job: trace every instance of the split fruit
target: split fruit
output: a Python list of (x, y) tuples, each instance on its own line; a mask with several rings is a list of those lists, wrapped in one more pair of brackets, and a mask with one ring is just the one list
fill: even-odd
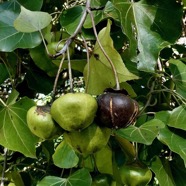
[(103, 127), (99, 127), (95, 122), (85, 129), (81, 131), (70, 132), (66, 132), (62, 135), (64, 135), (64, 139), (66, 140), (68, 144), (74, 148), (74, 150), (83, 155), (86, 156), (90, 154), (94, 153), (100, 150), (107, 145), (108, 142), (110, 137), (111, 131), (109, 128)]
[(55, 123), (50, 113), (50, 107), (46, 106), (34, 106), (30, 108), (27, 113), (27, 121), (28, 127), (34, 135), (35, 135), (43, 139), (48, 139), (53, 137), (57, 132), (58, 128)]
[(97, 117), (98, 122), (104, 126), (111, 128), (117, 129), (120, 128), (124, 128), (135, 122), (139, 109), (138, 103), (134, 100), (129, 97), (124, 90), (122, 90), (106, 89), (104, 93), (98, 96), (97, 100), (98, 104)]
[(93, 121), (95, 117), (97, 109), (97, 102), (95, 98), (88, 94), (84, 93), (67, 93), (54, 101), (51, 107), (51, 114), (55, 121), (65, 130), (70, 131), (81, 130), (89, 126)]

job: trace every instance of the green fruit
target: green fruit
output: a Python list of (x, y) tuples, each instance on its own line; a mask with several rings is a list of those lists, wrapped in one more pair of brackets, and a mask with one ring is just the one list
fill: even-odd
[(121, 178), (123, 184), (129, 186), (146, 186), (150, 181), (152, 177), (152, 173), (147, 167), (141, 166), (138, 164), (131, 164), (127, 165), (121, 166), (119, 170)]
[(73, 147), (75, 151), (86, 156), (88, 155), (96, 152), (103, 148), (108, 142), (111, 132), (111, 130), (110, 129), (105, 127), (103, 128), (100, 127), (96, 124), (94, 123), (85, 129), (81, 131), (67, 132), (64, 133), (64, 139)]
[(106, 174), (100, 174), (98, 175), (93, 178), (92, 186), (111, 186), (112, 180), (111, 176), (110, 176)]
[[(49, 54), (54, 55), (61, 50), (64, 46), (65, 42), (59, 42), (61, 43), (57, 42), (52, 42), (48, 44), (47, 47)], [(74, 46), (71, 44), (69, 47), (69, 52), (70, 56), (72, 56), (74, 52)], [(59, 56), (58, 58), (57, 56), (57, 59), (61, 59), (62, 57), (63, 56)]]
[(63, 129), (68, 131), (81, 130), (87, 127), (93, 122), (97, 109), (97, 100), (90, 95), (85, 93), (67, 93), (54, 101), (51, 107), (51, 114), (54, 119)]
[(30, 108), (27, 113), (27, 122), (28, 126), (32, 133), (39, 137), (43, 139), (48, 139), (55, 135), (57, 131), (57, 128), (54, 121), (51, 116), (49, 107), (43, 106), (34, 106)]

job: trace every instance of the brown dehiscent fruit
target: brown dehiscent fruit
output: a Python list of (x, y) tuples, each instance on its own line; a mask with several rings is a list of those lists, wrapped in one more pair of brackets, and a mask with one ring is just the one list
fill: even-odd
[(98, 123), (102, 123), (100, 124), (109, 128), (119, 129), (117, 128), (124, 128), (135, 122), (139, 109), (138, 103), (127, 95), (127, 92), (124, 90), (115, 90), (110, 88), (105, 90), (103, 94), (99, 95), (97, 99), (98, 104), (97, 117)]

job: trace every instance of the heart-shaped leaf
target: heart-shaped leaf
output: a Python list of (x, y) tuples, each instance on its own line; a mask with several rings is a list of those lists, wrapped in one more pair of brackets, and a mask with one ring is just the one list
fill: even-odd
[(7, 79), (9, 75), (6, 67), (4, 64), (0, 63), (0, 84), (1, 84)]
[(9, 52), (10, 52), (16, 49), (17, 48), (32, 48), (40, 44), (42, 40), (40, 35), (39, 32), (29, 33), (23, 33), (16, 30), (13, 25), (15, 19), (16, 19), (20, 12), (20, 3), (14, 0), (12, 0), (0, 4), (0, 51)]
[(117, 130), (116, 133), (118, 135), (129, 140), (130, 141), (136, 142), (148, 145), (152, 144), (153, 140), (157, 137), (159, 130), (164, 126), (163, 122), (157, 119), (153, 119), (145, 123), (139, 127), (134, 126), (130, 126), (124, 129)]
[(186, 130), (186, 122), (185, 124), (186, 118), (186, 107), (182, 105), (183, 106), (180, 106), (174, 109), (170, 112), (170, 116), (167, 124), (168, 126), (180, 129)]
[(56, 76), (56, 75), (58, 68), (52, 63), (52, 59), (47, 55), (44, 45), (40, 45), (32, 49), (30, 49), (30, 55), (36, 65), (37, 66), (44, 71), (50, 76), (52, 77)]
[(170, 186), (174, 186), (175, 184), (171, 174), (170, 173), (170, 169), (168, 173), (168, 170), (166, 168), (166, 166), (161, 162), (160, 158), (156, 156), (157, 157), (154, 157), (151, 163), (151, 168), (150, 166), (151, 170), (155, 173), (156, 178), (157, 178), (160, 185), (161, 186), (166, 186), (164, 185)]
[(186, 90), (186, 66), (183, 62), (179, 60), (172, 59), (170, 60), (169, 61), (170, 67), (169, 67), (172, 74), (172, 78), (176, 86), (177, 91), (179, 92), (179, 89), (185, 92)]
[[(85, 82), (87, 87), (87, 91), (91, 94), (98, 94), (102, 93), (104, 89), (109, 87), (113, 87), (117, 84), (116, 83), (113, 71), (109, 62), (103, 53), (99, 46), (97, 42), (96, 42), (93, 54), (90, 59), (90, 66), (89, 68), (88, 63), (85, 67), (84, 74)], [(120, 82), (125, 82), (129, 80), (138, 79), (138, 76), (135, 75), (128, 71), (128, 69), (126, 68), (120, 55), (115, 49), (113, 45), (113, 41), (110, 36), (111, 23), (108, 21), (107, 27), (103, 28), (99, 33), (98, 37), (102, 46), (114, 65)]]
[(59, 186), (91, 186), (91, 184), (92, 180), (90, 175), (88, 171), (89, 170), (82, 168), (84, 169), (80, 169), (72, 174), (72, 175), (67, 178), (63, 178), (52, 176), (48, 176), (43, 178), (37, 185), (38, 186), (52, 186), (50, 185)]
[(12, 100), (8, 102), (11, 103), (6, 105), (7, 106), (0, 106), (0, 116), (1, 120), (0, 133), (0, 144), (5, 147), (11, 150), (18, 151), (22, 153), (26, 156), (34, 158), (35, 156), (35, 146), (38, 141), (38, 138), (32, 134), (27, 125), (26, 118), (27, 112), (30, 107), (36, 104), (30, 99), (25, 97), (16, 102), (15, 103), (15, 99), (18, 95), (14, 90), (12, 94), (16, 97), (14, 99), (12, 95), (11, 99)]
[(168, 127), (163, 127), (165, 128), (161, 128), (159, 132), (159, 135), (157, 136), (158, 140), (162, 142), (162, 143), (167, 145), (171, 151), (175, 152), (175, 153), (179, 154), (184, 161), (184, 162), (186, 166), (186, 147), (185, 138), (175, 133), (175, 132), (171, 130), (170, 131)]
[(129, 53), (130, 59), (131, 61), (138, 62), (138, 69), (145, 71), (153, 72), (156, 64), (159, 52), (162, 48), (163, 47), (167, 45), (169, 43), (163, 43), (164, 41), (160, 36), (159, 34), (151, 30), (151, 27), (154, 21), (157, 9), (157, 6), (150, 4), (149, 5), (147, 0), (143, 0), (136, 2), (130, 2), (127, 0), (114, 0), (113, 3), (114, 5), (118, 10), (120, 14), (121, 24), (123, 30), (129, 39), (129, 47), (127, 51), (125, 52)]
[(77, 165), (79, 161), (79, 159), (74, 150), (67, 144), (65, 140), (63, 140), (58, 146), (56, 149), (56, 150), (52, 157), (53, 157), (54, 164), (59, 167), (62, 168), (71, 168)]
[(21, 12), (17, 18), (14, 22), (14, 26), (19, 32), (23, 32), (28, 33), (39, 31), (48, 26), (50, 23), (52, 19), (51, 15), (47, 14), (49, 13), (38, 11), (31, 11), (27, 9), (22, 6), (21, 7)]
[(97, 168), (100, 173), (111, 174), (111, 175), (113, 174), (112, 159), (112, 151), (109, 146), (106, 146), (99, 151), (95, 153), (94, 152), (94, 157), (96, 165)]
[(65, 27), (66, 31), (71, 35), (73, 34), (79, 24), (80, 21), (83, 14), (85, 8), (82, 6), (76, 6), (74, 7), (69, 9), (63, 12), (63, 13), (60, 18), (60, 23), (62, 27)]
[[(92, 11), (92, 12), (94, 19), (95, 25), (96, 25), (100, 22), (106, 19), (107, 18), (111, 18), (118, 21), (119, 17), (117, 9), (116, 9), (110, 1), (108, 1), (105, 5), (101, 5), (105, 8), (102, 10), (96, 10)], [(93, 28), (92, 23), (90, 15), (88, 15), (83, 26), (83, 27), (87, 29), (88, 28)]]

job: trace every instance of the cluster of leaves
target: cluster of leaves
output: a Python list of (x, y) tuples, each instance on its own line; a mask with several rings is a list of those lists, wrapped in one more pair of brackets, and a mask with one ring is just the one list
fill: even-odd
[[(1, 152), (0, 161), (1, 185), (12, 183), (21, 186), (25, 184), (42, 186), (49, 185), (76, 185), (86, 186), (91, 185), (93, 177), (98, 174), (108, 174), (116, 181), (115, 185), (120, 186), (116, 165), (136, 159), (147, 166), (153, 173), (153, 177), (157, 178), (159, 186), (185, 185), (186, 148), (185, 138), (186, 102), (186, 70), (185, 47), (183, 43), (179, 44), (178, 40), (184, 33), (182, 22), (186, 1), (166, 0), (142, 0), (138, 1), (120, 0), (113, 0), (91, 1), (90, 7), (86, 6), (88, 1), (70, 1), (14, 0), (0, 2), (0, 83), (3, 87), (5, 82), (10, 82), (10, 86), (6, 89), (8, 96), (0, 88), (0, 138)], [(85, 91), (90, 94), (97, 95), (103, 93), (104, 89), (109, 87), (114, 88), (117, 84), (117, 77), (121, 89), (125, 89), (131, 97), (137, 100), (140, 105), (140, 112), (135, 125), (130, 126), (125, 129), (114, 130), (108, 146), (92, 156), (85, 158), (78, 155), (67, 144), (61, 143), (62, 137), (52, 140), (41, 141), (29, 131), (26, 121), (26, 114), (29, 108), (36, 103), (32, 100), (40, 93), (53, 96), (59, 89), (65, 92), (67, 79), (72, 83), (71, 72), (73, 77), (83, 77), (85, 84)], [(73, 42), (73, 55), (68, 56), (68, 48), (66, 58), (54, 58), (49, 55), (47, 49), (48, 44), (61, 41)], [(153, 179), (149, 184), (153, 185)], [(77, 29), (80, 24), (81, 28)]]

